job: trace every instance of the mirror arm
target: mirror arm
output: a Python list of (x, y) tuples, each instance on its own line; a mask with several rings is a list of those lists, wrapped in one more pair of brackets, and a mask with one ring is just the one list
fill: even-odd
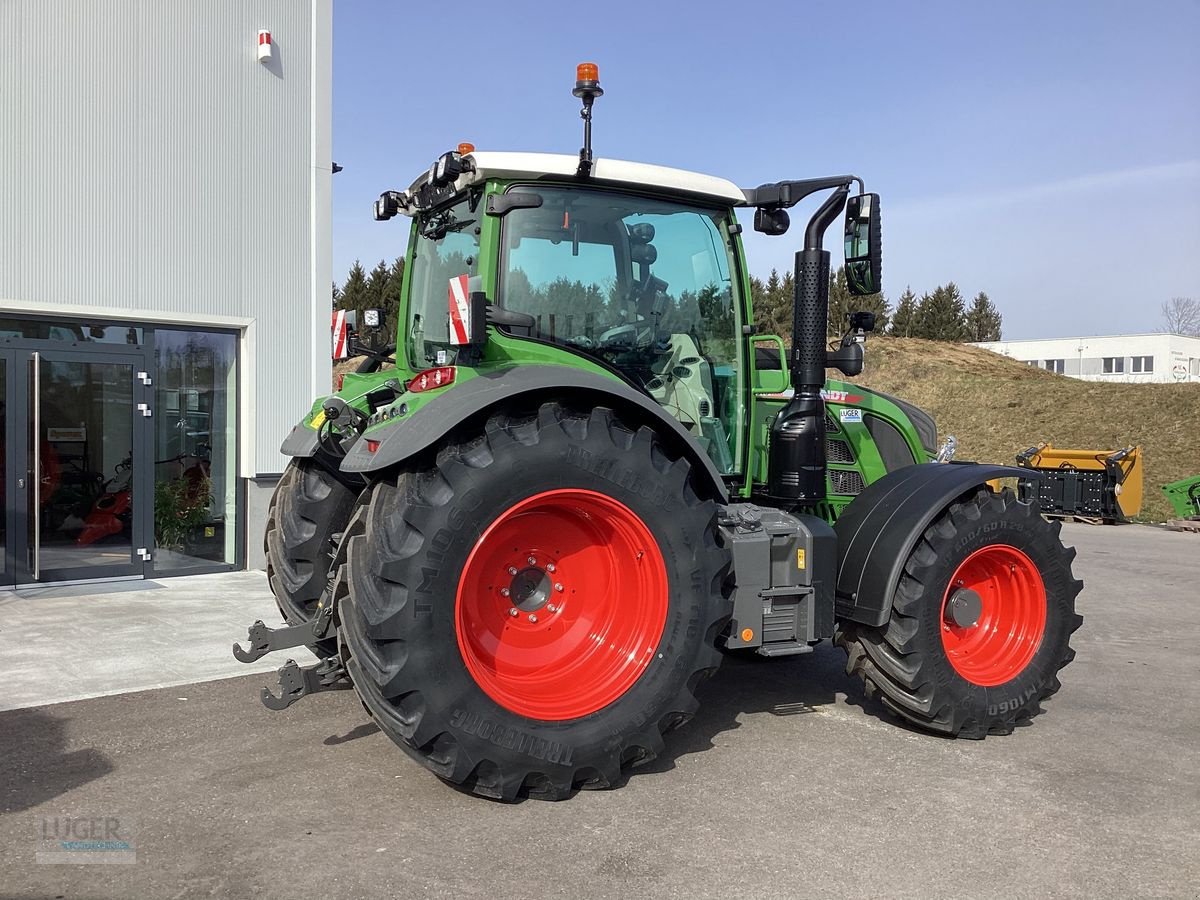
[(790, 208), (806, 197), (818, 191), (847, 186), (852, 183), (858, 183), (860, 192), (864, 191), (862, 179), (854, 175), (837, 176), (763, 184), (756, 188), (742, 189), (745, 201), (738, 205), (750, 207)]
[(822, 250), (823, 236), (826, 230), (841, 213), (849, 193), (848, 185), (843, 183), (822, 205), (814, 214), (806, 227), (804, 249), (809, 250)]

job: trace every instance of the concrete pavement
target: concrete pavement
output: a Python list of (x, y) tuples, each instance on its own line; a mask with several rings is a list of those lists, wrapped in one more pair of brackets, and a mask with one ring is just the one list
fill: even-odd
[[(0, 591), (0, 646), (3, 650), (6, 676), (0, 711), (275, 670), (284, 660), (271, 657), (249, 664), (241, 664), (231, 656), (232, 641), (245, 638), (248, 625), (259, 618), (270, 624), (282, 624), (263, 572), (249, 571), (168, 579)], [(292, 656), (303, 665), (315, 658), (299, 647)]]
[[(564, 803), (495, 804), (455, 792), (407, 758), (371, 725), (351, 692), (316, 695), (277, 715), (258, 705), (262, 675), (1, 713), (3, 897), (432, 897), (707, 898), (758, 897), (1196, 897), (1200, 880), (1200, 632), (1200, 538), (1147, 528), (1066, 526), (1065, 538), (1080, 547), (1075, 571), (1088, 582), (1078, 604), (1086, 622), (1075, 638), (1077, 661), (1062, 672), (1064, 687), (1030, 728), (981, 742), (945, 740), (904, 729), (842, 674), (842, 652), (827, 646), (808, 656), (760, 662), (731, 659), (701, 692), (701, 713), (667, 740), (667, 753), (614, 791), (583, 793)], [(81, 816), (116, 818), (137, 856), (132, 865), (39, 865), (35, 861), (46, 824)]]

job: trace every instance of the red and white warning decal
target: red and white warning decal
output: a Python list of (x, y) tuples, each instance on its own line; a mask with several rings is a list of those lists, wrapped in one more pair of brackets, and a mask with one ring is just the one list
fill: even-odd
[(449, 279), (448, 294), (449, 319), (450, 323), (450, 343), (456, 345), (468, 345), (471, 325), (468, 298), (468, 275), (464, 274)]
[(332, 314), (332, 359), (344, 359), (348, 357), (348, 331), (346, 310), (334, 310)]

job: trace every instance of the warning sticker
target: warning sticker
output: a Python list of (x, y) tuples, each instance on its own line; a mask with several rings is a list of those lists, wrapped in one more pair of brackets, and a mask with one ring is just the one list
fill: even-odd
[(796, 552), (797, 556), (797, 568), (800, 570), (805, 570), (806, 566), (806, 550), (803, 548), (798, 548)]

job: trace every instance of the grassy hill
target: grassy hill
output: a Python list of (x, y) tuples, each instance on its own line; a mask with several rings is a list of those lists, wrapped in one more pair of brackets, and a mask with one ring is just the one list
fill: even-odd
[[(1172, 514), (1160, 485), (1200, 473), (1200, 384), (1125, 384), (1083, 381), (1056, 375), (976, 347), (923, 340), (872, 336), (867, 343), (865, 372), (855, 381), (914, 403), (936, 417), (940, 438), (952, 432), (959, 440), (959, 459), (1012, 464), (1017, 452), (1044, 440), (1058, 447), (1115, 450), (1133, 443), (1143, 447), (1145, 491), (1141, 519), (1160, 522)], [(353, 371), (360, 360), (338, 362), (334, 372)]]
[(979, 348), (914, 339), (871, 337), (867, 343), (865, 371), (857, 383), (896, 395), (925, 409), (937, 420), (940, 438), (950, 433), (957, 435), (959, 459), (1012, 464), (1016, 453), (1043, 440), (1063, 448), (1117, 449), (1133, 443), (1143, 447), (1145, 493), (1140, 519), (1160, 522), (1172, 514), (1160, 485), (1200, 473), (1200, 384), (1125, 384), (1083, 381), (1056, 375)]

